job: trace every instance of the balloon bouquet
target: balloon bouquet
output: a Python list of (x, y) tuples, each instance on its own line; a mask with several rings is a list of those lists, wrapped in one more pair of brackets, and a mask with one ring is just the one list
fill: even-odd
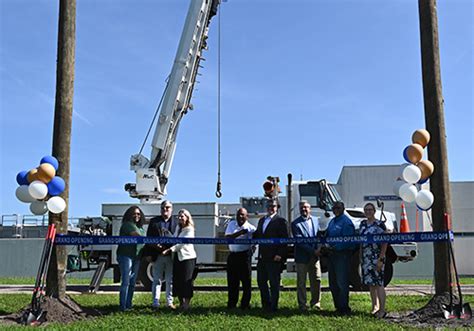
[(425, 189), (418, 190), (416, 184), (420, 185), (426, 183), (434, 171), (434, 165), (430, 160), (422, 160), (424, 149), (428, 144), (430, 140), (430, 135), (428, 131), (424, 129), (417, 129), (412, 136), (412, 144), (409, 145), (404, 149), (403, 154), (404, 159), (410, 163), (401, 165), (401, 178), (399, 177), (395, 182), (393, 187), (394, 193), (408, 203), (416, 202), (417, 207), (421, 210), (426, 211), (430, 209), (434, 201), (434, 196), (429, 190)]
[(65, 181), (60, 177), (55, 175), (59, 165), (58, 160), (52, 156), (46, 156), (41, 159), (39, 167), (33, 169), (29, 171), (22, 171), (18, 173), (16, 179), (19, 186), (16, 190), (16, 196), (21, 202), (30, 203), (30, 211), (35, 215), (43, 215), (49, 210), (51, 213), (58, 214), (64, 211), (66, 207), (66, 203), (64, 199), (59, 196), (64, 190), (66, 186)]

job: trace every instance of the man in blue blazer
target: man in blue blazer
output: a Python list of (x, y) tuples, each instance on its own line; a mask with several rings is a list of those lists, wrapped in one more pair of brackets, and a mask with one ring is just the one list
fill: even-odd
[[(300, 310), (305, 311), (308, 309), (307, 303), (306, 284), (307, 275), (309, 276), (311, 297), (310, 304), (310, 308), (321, 309), (320, 303), (321, 295), (321, 271), (319, 259), (320, 252), (316, 243), (310, 244), (295, 244), (295, 248), (294, 252), (296, 265), (297, 279), (297, 299)], [(311, 215), (311, 205), (304, 200), (299, 203), (300, 211), (300, 217), (296, 218), (291, 224), (292, 232), (294, 238), (309, 238), (316, 237), (319, 229), (319, 222), (317, 218)]]

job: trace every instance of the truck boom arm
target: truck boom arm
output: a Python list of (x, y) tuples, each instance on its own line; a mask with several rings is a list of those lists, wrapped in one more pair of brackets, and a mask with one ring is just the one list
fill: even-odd
[(166, 86), (152, 143), (152, 148), (150, 160), (141, 154), (132, 155), (130, 161), (130, 168), (136, 172), (136, 184), (126, 184), (125, 188), (129, 193), (131, 197), (139, 198), (142, 202), (155, 202), (160, 200), (162, 196), (166, 195), (166, 187), (176, 147), (176, 140), (180, 122), (183, 117), (192, 107), (190, 102), (203, 50), (208, 48), (206, 42), (210, 20), (216, 13), (220, 0), (191, 0), (185, 23), (172, 69)]

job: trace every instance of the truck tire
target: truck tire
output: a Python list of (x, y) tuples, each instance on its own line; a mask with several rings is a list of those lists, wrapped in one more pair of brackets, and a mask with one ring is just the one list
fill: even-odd
[[(367, 291), (369, 286), (362, 284), (362, 279), (361, 275), (362, 275), (359, 256), (359, 250), (353, 254), (351, 261), (351, 266), (350, 268), (351, 272), (349, 280), (351, 287), (352, 285), (352, 290), (357, 291)], [(387, 259), (385, 263), (384, 270), (384, 287), (388, 286), (393, 276), (393, 263)]]
[(386, 287), (390, 282), (393, 276), (393, 263), (391, 262), (387, 259), (385, 263), (384, 270), (384, 287)]
[(114, 283), (118, 283), (122, 280), (121, 279), (120, 269), (118, 265), (114, 265), (113, 268), (113, 281)]
[(353, 254), (351, 258), (350, 274), (349, 278), (349, 282), (352, 291), (365, 291), (369, 288), (362, 284), (361, 271), (360, 265), (359, 250), (356, 250)]
[(142, 259), (140, 263), (139, 273), (138, 275), (138, 279), (142, 284), (146, 291), (151, 291), (153, 279), (152, 272), (152, 266), (153, 264), (149, 262), (145, 259)]

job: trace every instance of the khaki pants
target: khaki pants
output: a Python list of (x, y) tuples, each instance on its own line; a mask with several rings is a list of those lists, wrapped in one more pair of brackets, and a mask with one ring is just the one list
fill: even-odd
[(311, 298), (310, 305), (311, 307), (316, 306), (320, 308), (321, 290), (321, 271), (319, 259), (314, 256), (307, 264), (301, 263), (296, 263), (297, 281), (297, 297), (299, 308), (303, 309), (307, 308), (306, 301), (307, 301), (306, 284), (307, 274), (309, 277)]

